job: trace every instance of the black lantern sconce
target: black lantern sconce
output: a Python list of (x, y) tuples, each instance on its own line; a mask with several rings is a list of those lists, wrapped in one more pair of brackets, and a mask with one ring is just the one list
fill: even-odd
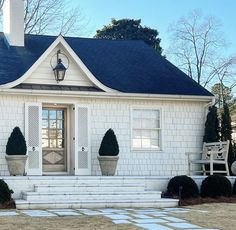
[[(56, 66), (53, 67), (51, 63), (51, 67), (52, 67), (54, 73), (55, 79), (57, 82), (58, 84), (61, 81), (63, 81), (65, 77), (66, 70), (68, 69), (69, 65), (69, 61), (68, 57), (59, 50), (58, 50), (56, 54), (56, 62), (57, 62)], [(67, 66), (66, 68), (62, 62), (62, 56), (64, 56), (67, 60)], [(54, 55), (51, 60), (52, 63), (52, 60), (55, 55)]]

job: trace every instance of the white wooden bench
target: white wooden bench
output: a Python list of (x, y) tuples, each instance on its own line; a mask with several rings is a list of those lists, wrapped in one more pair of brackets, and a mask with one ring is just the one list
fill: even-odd
[[(201, 173), (205, 176), (209, 172), (211, 176), (215, 173), (225, 173), (229, 176), (228, 157), (229, 145), (229, 141), (224, 141), (226, 142), (220, 142), (204, 143), (203, 145), (203, 149), (201, 152), (197, 153), (190, 152), (186, 153), (188, 157), (188, 172), (190, 176), (191, 174), (192, 173)], [(224, 169), (220, 170), (218, 169), (214, 169), (215, 164), (216, 165), (224, 165)], [(195, 167), (194, 169), (194, 165), (200, 165), (202, 167)], [(209, 164), (209, 169), (207, 170), (205, 166)]]

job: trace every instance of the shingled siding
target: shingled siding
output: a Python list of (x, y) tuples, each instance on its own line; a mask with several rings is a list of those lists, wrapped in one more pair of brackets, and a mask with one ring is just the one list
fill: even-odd
[[(117, 169), (117, 175), (164, 175), (168, 176), (172, 175), (183, 174), (187, 173), (187, 160), (185, 154), (186, 151), (195, 151), (201, 149), (206, 109), (205, 107), (206, 103), (181, 101), (162, 101), (158, 100), (154, 101), (140, 100), (108, 99), (83, 99), (67, 98), (62, 101), (71, 105), (71, 100), (75, 103), (89, 105), (91, 110), (90, 125), (90, 131), (92, 158), (92, 175), (101, 175), (97, 159), (97, 155), (101, 140), (105, 132), (109, 128), (113, 128), (117, 136), (120, 148), (120, 157)], [(160, 108), (162, 109), (162, 136), (163, 142), (162, 151), (140, 151), (136, 152), (131, 150), (131, 111), (133, 106)], [(24, 102), (33, 102), (46, 100), (55, 103), (58, 99), (58, 104), (63, 99), (46, 97), (26, 96), (0, 95), (0, 176), (8, 175), (7, 166), (5, 160), (5, 147), (10, 133), (15, 126), (19, 126), (24, 133)]]

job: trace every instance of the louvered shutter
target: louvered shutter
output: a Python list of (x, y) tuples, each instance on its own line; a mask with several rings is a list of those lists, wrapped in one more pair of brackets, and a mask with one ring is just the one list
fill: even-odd
[(86, 106), (80, 106), (76, 106), (77, 109), (75, 113), (75, 175), (91, 175), (91, 156), (89, 140), (89, 108)]
[(41, 134), (42, 112), (42, 107), (41, 103), (26, 103), (25, 106), (25, 137), (27, 145), (27, 153), (28, 157), (27, 161), (27, 165), (26, 172), (27, 170), (27, 175), (42, 175), (42, 143)]

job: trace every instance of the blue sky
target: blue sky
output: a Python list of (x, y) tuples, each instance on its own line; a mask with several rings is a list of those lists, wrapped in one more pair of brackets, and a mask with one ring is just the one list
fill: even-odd
[(222, 31), (226, 40), (230, 43), (227, 52), (236, 54), (236, 0), (71, 0), (67, 3), (78, 5), (80, 6), (83, 15), (90, 19), (90, 23), (89, 25), (91, 33), (86, 36), (93, 36), (97, 29), (103, 28), (103, 25), (109, 24), (112, 18), (119, 19), (123, 18), (142, 19), (142, 25), (157, 29), (160, 33), (159, 35), (162, 40), (161, 45), (165, 50), (170, 44), (169, 36), (167, 32), (169, 25), (188, 13), (194, 9), (200, 9), (204, 15), (211, 15), (219, 19), (222, 25)]

